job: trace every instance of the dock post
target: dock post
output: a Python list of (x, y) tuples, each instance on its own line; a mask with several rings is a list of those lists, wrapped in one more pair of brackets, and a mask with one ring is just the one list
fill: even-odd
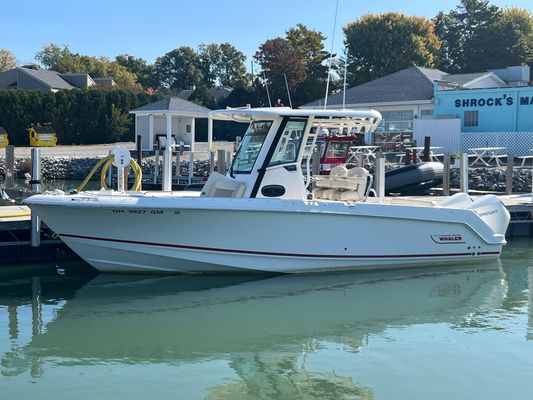
[(429, 162), (430, 160), (430, 143), (431, 137), (429, 136), (425, 136), (424, 141), (423, 160), (425, 162)]
[(313, 176), (317, 176), (320, 175), (320, 154), (318, 148), (315, 147), (315, 148), (312, 154), (312, 174)]
[(10, 188), (14, 187), (14, 168), (15, 164), (14, 147), (13, 145), (6, 145), (5, 172), (5, 184), (6, 188)]
[(448, 153), (444, 155), (444, 160), (443, 158), (444, 163), (443, 176), (443, 196), (449, 196), (450, 194), (450, 179), (451, 159), (451, 155)]
[(374, 187), (375, 187), (377, 198), (381, 198), (385, 197), (385, 159), (381, 151), (376, 152), (375, 167), (375, 177), (374, 181), (375, 181)]
[(507, 195), (511, 195), (513, 190), (513, 185), (512, 178), (513, 180), (514, 159), (514, 155), (510, 154), (507, 156), (506, 177), (506, 193)]
[(181, 175), (181, 170), (180, 165), (181, 167), (181, 160), (182, 146), (180, 143), (177, 148), (178, 150), (176, 154), (176, 163), (175, 172), (176, 176), (178, 179), (178, 184), (179, 182), (179, 178)]
[(468, 167), (469, 169), (468, 162), (468, 154), (464, 153), (461, 153), (460, 156), (460, 191), (468, 194)]
[(232, 151), (226, 151), (226, 167), (225, 172), (226, 172), (230, 169), (232, 160)]
[[(32, 172), (32, 177), (30, 181), (32, 191), (36, 193), (40, 192), (41, 165), (40, 154), (40, 149), (36, 148), (31, 148)], [(41, 221), (39, 216), (35, 212), (31, 212), (31, 222), (30, 243), (31, 247), (39, 247), (41, 238)]]
[(139, 165), (139, 167), (142, 167), (142, 137), (141, 135), (137, 135), (137, 144), (136, 142), (137, 148), (137, 162)]
[(194, 153), (195, 152), (191, 151), (189, 153), (189, 164), (188, 183), (191, 184), (192, 182), (193, 177), (194, 173)]
[[(107, 172), (107, 185), (109, 189), (112, 189), (113, 171), (113, 165), (111, 164)], [(111, 155), (113, 154), (111, 150), (109, 150), (109, 155)]]
[(37, 193), (41, 193), (41, 153), (39, 148), (31, 148), (31, 163), (32, 161), (31, 168), (32, 168), (31, 175), (31, 180), (28, 182), (30, 183), (32, 192)]
[(153, 179), (153, 183), (156, 184), (157, 184), (159, 172), (159, 164), (160, 154), (159, 150), (156, 150), (155, 153), (155, 163)]
[(214, 151), (209, 151), (209, 172), (210, 174), (214, 172), (215, 160), (215, 155)]
[(220, 150), (220, 148), (217, 152), (217, 172), (224, 175), (226, 171), (226, 165), (225, 158), (226, 154), (225, 150)]

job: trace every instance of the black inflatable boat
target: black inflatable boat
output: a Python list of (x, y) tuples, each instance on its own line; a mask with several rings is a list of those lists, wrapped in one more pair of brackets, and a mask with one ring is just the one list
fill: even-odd
[(401, 195), (426, 195), (431, 188), (442, 184), (444, 165), (439, 162), (424, 162), (410, 165), (387, 171), (385, 174), (385, 190), (387, 194), (393, 193), (397, 193)]

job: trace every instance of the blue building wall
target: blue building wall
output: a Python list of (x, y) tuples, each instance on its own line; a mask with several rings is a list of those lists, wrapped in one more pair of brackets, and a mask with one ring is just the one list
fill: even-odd
[[(441, 116), (455, 116), (461, 118), (461, 131), (466, 132), (533, 132), (533, 87), (526, 87), (473, 89), (447, 90), (439, 90), (435, 88), (434, 95), (435, 99), (434, 118)], [(464, 126), (464, 111), (478, 111), (478, 126)]]

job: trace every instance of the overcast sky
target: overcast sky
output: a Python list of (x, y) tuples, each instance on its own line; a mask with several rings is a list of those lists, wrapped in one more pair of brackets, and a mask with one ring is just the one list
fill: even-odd
[[(300, 22), (327, 35), (327, 50), (331, 45), (336, 0), (149, 0), (93, 0), (89, 1), (73, 0), (15, 0), (2, 2), (0, 48), (6, 48), (15, 54), (19, 63), (32, 62), (36, 53), (47, 43), (68, 44), (72, 51), (95, 56), (103, 55), (112, 58), (119, 54), (126, 53), (144, 58), (152, 63), (156, 57), (182, 45), (196, 47), (202, 43), (230, 42), (248, 56), (248, 63), (260, 44), (270, 38), (284, 35), (286, 29)], [(448, 11), (458, 5), (458, 0), (340, 0), (335, 40), (335, 52), (341, 48), (343, 37), (341, 27), (367, 13), (380, 13), (388, 11), (399, 11), (409, 14), (422, 15), (431, 18), (440, 10)], [(493, 0), (492, 3), (502, 7), (511, 6), (533, 9), (533, 0)]]

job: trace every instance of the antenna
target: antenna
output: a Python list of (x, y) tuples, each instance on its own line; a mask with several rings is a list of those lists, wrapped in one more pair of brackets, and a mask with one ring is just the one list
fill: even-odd
[(264, 71), (263, 72), (263, 78), (265, 82), (265, 85), (268, 99), (269, 105), (269, 107), (272, 107), (271, 100), (268, 87), (268, 83), (266, 79), (266, 77)]
[(284, 75), (286, 87), (287, 92), (290, 106), (291, 110), (293, 108), (292, 103), (290, 92), (289, 90), (287, 78), (285, 72)]
[(348, 61), (347, 63), (348, 53), (348, 49), (349, 48), (345, 47), (345, 58), (344, 69), (343, 88), (343, 103), (342, 108), (345, 109), (346, 95), (346, 89), (347, 73), (347, 69)]
[(338, 9), (339, 0), (336, 1), (336, 6), (334, 22), (333, 33), (332, 38), (330, 55), (328, 72), (326, 89), (325, 98), (324, 109), (327, 109), (327, 105), (329, 88), (331, 73), (333, 56), (334, 38), (335, 40), (336, 23), (337, 19)]

